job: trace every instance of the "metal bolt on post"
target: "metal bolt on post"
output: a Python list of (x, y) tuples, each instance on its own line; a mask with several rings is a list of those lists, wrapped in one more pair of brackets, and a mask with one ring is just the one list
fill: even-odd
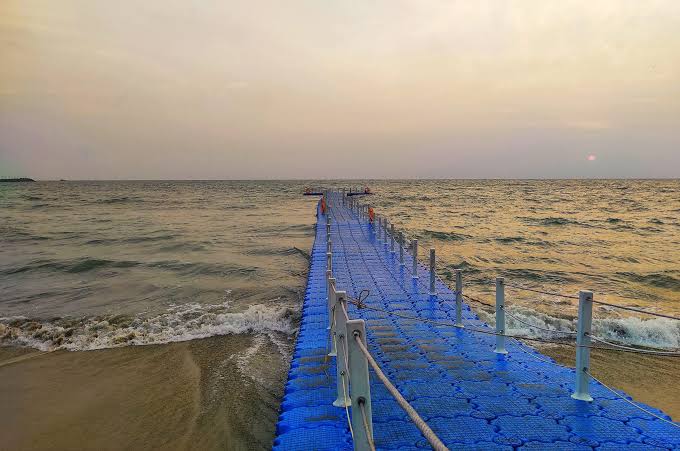
[(500, 335), (505, 333), (505, 320), (504, 299), (505, 301), (504, 281), (504, 277), (497, 277), (495, 286), (496, 290), (496, 303), (495, 308), (496, 326), (495, 330), (498, 335), (496, 335), (496, 347), (494, 352), (500, 354), (507, 354), (508, 352), (505, 346), (505, 336)]
[(346, 407), (351, 405), (351, 401), (347, 395), (346, 389), (349, 384), (349, 377), (348, 373), (344, 342), (346, 339), (346, 324), (347, 318), (345, 315), (347, 294), (343, 291), (337, 291), (335, 298), (335, 309), (334, 314), (335, 318), (334, 339), (336, 343), (336, 376), (337, 398), (332, 404), (337, 407)]
[(589, 384), (590, 378), (589, 373), (590, 351), (591, 337), (593, 293), (590, 291), (581, 290), (579, 294), (577, 333), (576, 366), (576, 373), (575, 392), (570, 396), (574, 399), (586, 401), (592, 401), (593, 399), (589, 393)]
[(435, 282), (435, 266), (436, 262), (435, 257), (435, 250), (434, 248), (430, 248), (430, 295), (436, 295)]
[[(348, 342), (348, 355), (350, 388), (352, 410), (351, 421), (354, 434), (353, 441), (355, 450), (370, 450), (373, 439), (372, 413), (370, 387), (368, 362), (358, 345), (356, 340), (361, 340), (365, 348), (367, 346), (364, 320), (351, 320), (346, 323)], [(367, 429), (364, 425), (363, 418), (365, 414)]]
[(417, 261), (418, 253), (418, 240), (413, 238), (412, 243), (413, 267), (412, 276), (415, 279), (419, 278), (418, 277), (418, 259)]
[(456, 284), (456, 318), (455, 325), (463, 327), (462, 320), (462, 296), (463, 296), (462, 292), (463, 288), (462, 279), (462, 269), (454, 269)]

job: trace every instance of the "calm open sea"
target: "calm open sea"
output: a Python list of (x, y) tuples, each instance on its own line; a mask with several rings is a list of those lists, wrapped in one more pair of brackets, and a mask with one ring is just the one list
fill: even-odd
[[(194, 360), (226, 362), (215, 375), (199, 378), (198, 413), (193, 422), (227, 408), (221, 405), (212, 410), (200, 407), (249, 385), (256, 395), (249, 400), (254, 417), (242, 418), (236, 428), (229, 416), (220, 425), (232, 431), (205, 446), (231, 443), (233, 448), (269, 447), (289, 357), (292, 352), (314, 230), (316, 198), (300, 195), (305, 185), (349, 186), (346, 182), (252, 181), (172, 182), (48, 182), (0, 185), (0, 343), (49, 351), (85, 351), (173, 343), (229, 335), (229, 344), (192, 350)], [(420, 249), (436, 247), (441, 278), (450, 280), (453, 268), (463, 268), (466, 292), (490, 302), (494, 276), (503, 275), (507, 282), (547, 291), (574, 294), (580, 289), (593, 289), (596, 299), (680, 315), (680, 181), (617, 180), (605, 181), (437, 181), (353, 181), (354, 186), (370, 185), (376, 194), (367, 199), (411, 238), (419, 238)], [(631, 344), (673, 348), (680, 347), (680, 323), (665, 319), (645, 318), (599, 307), (595, 312), (595, 327), (601, 336)], [(508, 291), (508, 304), (523, 321), (555, 328), (572, 328), (576, 302), (523, 291)], [(509, 329), (540, 334), (512, 320)], [(248, 426), (257, 417), (266, 418), (265, 425)], [(490, 320), (483, 308), (479, 314)]]

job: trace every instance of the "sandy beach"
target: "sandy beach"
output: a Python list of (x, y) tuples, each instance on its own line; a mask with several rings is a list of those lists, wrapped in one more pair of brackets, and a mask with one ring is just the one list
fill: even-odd
[[(179, 450), (188, 449), (269, 449), (272, 437), (284, 374), (272, 375), (267, 360), (250, 360), (251, 370), (257, 380), (241, 384), (238, 390), (225, 394), (224, 386), (234, 386), (223, 379), (240, 376), (236, 357), (240, 349), (249, 348), (252, 337), (239, 335), (154, 346), (137, 346), (86, 352), (57, 351), (50, 353), (7, 347), (0, 347), (0, 397), (3, 401), (0, 413), (0, 450), (86, 449), (90, 450), (157, 449)], [(261, 384), (276, 388), (263, 391)]]

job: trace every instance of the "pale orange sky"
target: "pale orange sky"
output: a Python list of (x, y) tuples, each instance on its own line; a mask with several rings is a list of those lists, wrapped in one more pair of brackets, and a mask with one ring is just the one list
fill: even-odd
[(429, 0), (192, 2), (175, 0), (5, 0), (0, 3), (0, 174), (72, 179), (406, 177), (680, 177), (680, 1), (433, 1)]

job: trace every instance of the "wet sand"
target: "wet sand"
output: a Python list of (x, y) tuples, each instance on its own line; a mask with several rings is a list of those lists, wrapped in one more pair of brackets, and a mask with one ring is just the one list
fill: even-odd
[[(239, 449), (270, 449), (285, 377), (285, 365), (274, 361), (278, 352), (266, 338), (256, 354), (249, 352), (257, 336), (236, 335), (155, 346), (137, 346), (97, 351), (41, 353), (17, 348), (0, 348), (0, 397), (2, 404), (0, 411), (0, 450), (95, 449), (99, 450), (128, 449)], [(248, 358), (249, 377), (244, 381), (239, 360)]]
[[(286, 362), (277, 360), (275, 345), (265, 337), (236, 335), (155, 346), (139, 346), (84, 352), (59, 351), (44, 353), (22, 348), (0, 347), (0, 398), (3, 402), (0, 411), (0, 450), (70, 449), (103, 450), (133, 449), (204, 450), (218, 449), (245, 450), (270, 448), (287, 369)], [(592, 351), (593, 373), (608, 384), (626, 391), (638, 400), (659, 408), (675, 418), (680, 418), (680, 404), (675, 377), (680, 369), (677, 359)], [(565, 365), (573, 365), (573, 348), (550, 346), (540, 350)], [(262, 342), (254, 346), (255, 339)]]
[[(605, 351), (591, 350), (591, 371), (593, 375), (611, 387), (622, 390), (632, 396), (635, 401), (644, 403), (662, 410), (676, 421), (680, 420), (680, 400), (677, 377), (680, 372), (680, 360), (672, 357), (654, 357), (646, 355)], [(575, 361), (574, 348), (563, 346), (536, 347), (543, 353), (553, 358), (559, 363), (566, 366), (574, 367)]]

